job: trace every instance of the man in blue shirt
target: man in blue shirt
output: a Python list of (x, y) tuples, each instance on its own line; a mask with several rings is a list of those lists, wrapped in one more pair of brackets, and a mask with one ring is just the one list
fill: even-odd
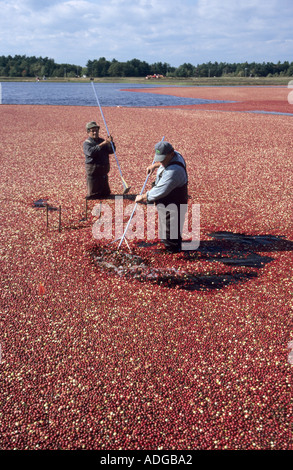
[(155, 145), (155, 153), (154, 164), (148, 167), (148, 172), (152, 173), (158, 167), (154, 186), (146, 193), (137, 196), (135, 201), (138, 203), (144, 202), (151, 203), (155, 203), (158, 211), (159, 219), (159, 227), (160, 237), (165, 246), (166, 250), (173, 253), (181, 251), (182, 236), (181, 236), (186, 212), (187, 208), (188, 196), (187, 188), (188, 182), (185, 160), (179, 152), (175, 151), (172, 145), (166, 141), (161, 141)]

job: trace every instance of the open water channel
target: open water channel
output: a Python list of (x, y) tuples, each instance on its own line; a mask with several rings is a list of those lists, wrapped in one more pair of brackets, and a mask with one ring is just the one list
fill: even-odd
[[(46, 105), (90, 106), (97, 106), (97, 100), (91, 82), (87, 83), (51, 83), (47, 81), (41, 81), (39, 82), (8, 82), (0, 83), (0, 104), (23, 104)], [(149, 93), (125, 91), (128, 89), (156, 88), (164, 85), (149, 84), (141, 85), (136, 84), (106, 83), (96, 84), (95, 82), (94, 86), (101, 106), (147, 107), (160, 106), (169, 106), (192, 105), (208, 103), (223, 102), (219, 101), (178, 97), (170, 95), (162, 95)]]

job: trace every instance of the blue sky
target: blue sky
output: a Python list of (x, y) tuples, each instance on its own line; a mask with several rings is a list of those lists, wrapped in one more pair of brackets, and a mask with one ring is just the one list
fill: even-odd
[(121, 0), (17, 0), (0, 0), (0, 55), (19, 55), (48, 57), (54, 59), (56, 63), (67, 63), (85, 66), (87, 61), (104, 57), (108, 60), (115, 59), (122, 62), (136, 58), (149, 63), (166, 62), (175, 67), (185, 63), (196, 65), (207, 62), (264, 62), (293, 61), (293, 0)]

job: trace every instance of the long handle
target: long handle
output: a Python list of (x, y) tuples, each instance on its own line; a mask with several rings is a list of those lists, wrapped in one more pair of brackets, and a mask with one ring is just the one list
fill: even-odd
[[(116, 153), (114, 145), (112, 141), (111, 140), (111, 144), (112, 148), (117, 164), (120, 174), (124, 189), (124, 194), (128, 192), (130, 188), (127, 184), (123, 177), (121, 169), (119, 163)], [(92, 86), (96, 99), (98, 105), (100, 110), (101, 115), (105, 125), (108, 136), (110, 136), (109, 130), (103, 113), (93, 82), (91, 82)]]
[[(129, 219), (125, 229), (122, 237), (121, 238), (119, 245), (118, 244), (118, 249), (119, 249), (124, 239), (128, 229), (131, 221), (136, 209), (138, 203), (135, 203), (135, 205), (133, 209), (132, 213)], [(141, 195), (143, 194), (145, 187), (147, 183), (148, 179), (150, 175), (150, 173), (149, 172), (145, 181), (141, 191), (140, 194)], [(163, 141), (165, 137), (163, 137), (161, 141)], [(153, 160), (153, 164), (154, 164), (155, 160)]]

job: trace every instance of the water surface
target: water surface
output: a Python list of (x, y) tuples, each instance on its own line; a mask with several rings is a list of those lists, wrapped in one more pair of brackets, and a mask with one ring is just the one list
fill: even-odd
[[(48, 105), (89, 106), (97, 106), (97, 100), (91, 82), (87, 83), (51, 83), (44, 80), (39, 82), (6, 82), (1, 84), (2, 104), (25, 104)], [(228, 101), (220, 101), (179, 97), (168, 95), (164, 95), (126, 91), (127, 88), (137, 89), (150, 88), (157, 88), (161, 85), (152, 85), (148, 84), (142, 85), (133, 84), (105, 83), (94, 84), (98, 99), (101, 106), (145, 107), (160, 106), (170, 106), (193, 105), (208, 103), (213, 103), (226, 102)]]

